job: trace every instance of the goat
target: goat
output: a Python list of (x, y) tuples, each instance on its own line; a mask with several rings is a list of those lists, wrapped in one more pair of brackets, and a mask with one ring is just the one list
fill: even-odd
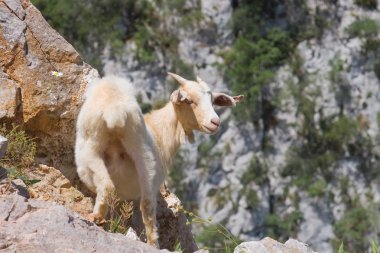
[(75, 152), (75, 158), (79, 177), (90, 190), (97, 194), (93, 213), (94, 217), (105, 218), (107, 211), (106, 200), (110, 193), (115, 190), (119, 197), (126, 200), (132, 200), (140, 198), (140, 208), (146, 231), (147, 243), (158, 247), (158, 238), (156, 224), (156, 200), (159, 189), (163, 183), (166, 175), (166, 169), (170, 166), (172, 158), (181, 144), (187, 139), (190, 143), (194, 142), (194, 129), (208, 134), (215, 134), (221, 123), (212, 105), (225, 106), (232, 106), (243, 99), (242, 95), (233, 97), (220, 93), (212, 93), (206, 83), (197, 76), (197, 81), (190, 81), (172, 73), (167, 73), (179, 82), (180, 87), (171, 94), (170, 101), (162, 108), (143, 115), (134, 96), (135, 92), (132, 84), (125, 80), (117, 77), (105, 77), (91, 84), (86, 94), (85, 101), (78, 116)]

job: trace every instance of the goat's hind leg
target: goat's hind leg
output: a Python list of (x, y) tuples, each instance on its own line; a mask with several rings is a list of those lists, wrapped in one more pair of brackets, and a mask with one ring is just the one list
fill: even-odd
[(130, 154), (135, 164), (137, 171), (141, 196), (140, 203), (140, 209), (142, 214), (143, 222), (145, 226), (148, 244), (158, 247), (158, 236), (156, 222), (156, 197), (159, 188), (158, 167), (161, 164), (158, 156), (151, 145), (147, 144), (147, 138), (149, 137), (136, 135), (128, 139), (129, 143), (124, 142), (123, 145), (129, 155)]
[(107, 205), (108, 200), (111, 195), (115, 190), (115, 188), (111, 180), (104, 162), (102, 158), (97, 156), (93, 156), (93, 158), (90, 163), (89, 166), (93, 173), (93, 179), (97, 194), (93, 211), (93, 216), (97, 219), (101, 219), (99, 220), (105, 219), (108, 211), (108, 203)]

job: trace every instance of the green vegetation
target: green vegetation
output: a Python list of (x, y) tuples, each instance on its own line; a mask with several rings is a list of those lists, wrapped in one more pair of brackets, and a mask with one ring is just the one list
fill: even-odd
[(376, 9), (377, 7), (377, 1), (375, 0), (355, 0), (355, 4), (356, 4), (364, 8), (371, 9)]
[(5, 156), (0, 160), (0, 168), (3, 167), (6, 169), (7, 176), (9, 180), (17, 179), (21, 179), (28, 186), (35, 183), (39, 182), (40, 180), (31, 179), (26, 175), (26, 171), (34, 164), (34, 162), (36, 151), (36, 144), (34, 140), (28, 136), (21, 126), (13, 125), (11, 129), (7, 129), (4, 124), (0, 129), (0, 135), (5, 136), (8, 140), (8, 144)]
[(137, 1), (129, 0), (125, 1), (117, 0), (108, 0), (96, 1), (92, 0), (86, 1), (80, 1), (70, 0), (64, 1), (54, 0), (50, 1), (42, 0), (33, 0), (32, 2), (42, 13), (46, 20), (76, 48), (89, 63), (101, 69), (100, 55), (107, 44), (110, 43), (113, 55), (116, 55), (122, 48), (125, 41), (134, 37), (135, 33), (141, 30), (146, 19), (154, 14), (154, 10), (147, 1)]
[[(352, 209), (345, 213), (343, 218), (337, 222), (334, 226), (334, 232), (338, 238), (342, 240), (348, 252), (356, 252), (367, 248), (368, 243), (365, 239), (372, 229), (372, 224), (366, 209), (362, 207), (359, 207)], [(335, 246), (337, 246), (337, 242), (335, 242)]]
[(260, 100), (264, 88), (274, 77), (274, 71), (280, 64), (284, 62), (287, 56), (287, 52), (291, 49), (291, 42), (286, 32), (273, 28), (264, 37), (258, 36), (255, 38), (246, 38), (242, 36), (237, 39), (232, 48), (225, 56), (226, 70), (226, 74), (231, 81), (232, 85), (232, 90), (236, 93), (241, 93), (246, 94), (245, 106), (240, 106), (241, 110), (234, 110), (239, 114), (237, 118), (248, 115), (255, 121), (259, 120), (261, 116), (261, 112), (256, 110), (256, 106), (259, 106)]
[(237, 238), (230, 234), (230, 233), (225, 227), (220, 224), (210, 224), (203, 226), (203, 231), (196, 237), (196, 241), (202, 245), (205, 245), (209, 252), (214, 253), (220, 252), (233, 253), (234, 249), (240, 242)]
[(380, 253), (380, 251), (379, 246), (377, 241), (373, 240), (371, 243), (371, 248), (370, 253)]
[(303, 214), (298, 209), (288, 214), (286, 214), (282, 217), (278, 214), (270, 214), (266, 216), (264, 223), (265, 234), (280, 241), (284, 241), (292, 237), (296, 237), (300, 225), (303, 220)]
[(262, 186), (266, 183), (268, 182), (267, 168), (266, 168), (265, 164), (262, 163), (258, 157), (254, 157), (251, 161), (249, 166), (241, 178), (241, 181), (243, 185), (247, 185), (251, 182), (255, 182), (257, 185)]
[(152, 109), (152, 105), (149, 103), (143, 102), (143, 98), (141, 93), (138, 93), (136, 97), (136, 99), (140, 107), (142, 112), (145, 113), (150, 112)]
[(126, 233), (128, 229), (128, 224), (130, 224), (130, 219), (132, 215), (132, 208), (133, 210), (132, 202), (129, 203), (125, 201), (120, 200), (117, 196), (116, 192), (113, 192), (107, 199), (107, 204), (109, 208), (109, 218), (106, 222), (104, 226), (107, 232), (116, 233), (126, 234)]
[(380, 60), (376, 60), (374, 63), (374, 67), (373, 65), (374, 71), (378, 79), (380, 79)]
[(213, 223), (211, 218), (207, 219), (202, 218), (192, 212), (187, 211), (182, 209), (188, 220), (186, 224), (188, 225), (193, 224), (197, 224), (201, 226), (203, 230), (196, 238), (197, 243), (204, 246), (203, 249), (208, 250), (212, 253), (221, 252), (232, 253), (235, 247), (239, 245), (241, 241), (237, 237), (233, 236), (229, 230), (226, 227), (219, 223)]
[(380, 40), (375, 38), (369, 38), (367, 39), (366, 40), (364, 46), (363, 44), (363, 49), (365, 53), (369, 53), (372, 52), (377, 53), (379, 51), (380, 47)]
[(8, 130), (5, 125), (0, 128), (0, 135), (5, 136), (8, 140), (8, 144), (6, 153), (4, 157), (0, 160), (1, 164), (0, 165), (6, 167), (12, 167), (18, 169), (16, 170), (21, 170), (30, 167), (34, 162), (36, 151), (36, 144), (34, 140), (28, 136), (21, 126), (13, 125), (12, 129)]
[(358, 37), (367, 38), (373, 36), (375, 36), (379, 31), (379, 23), (374, 20), (367, 18), (366, 18), (362, 20), (358, 20), (354, 22), (347, 28), (346, 27), (346, 32), (352, 37)]
[[(122, 51), (126, 41), (134, 41), (137, 46), (135, 56), (142, 64), (158, 63), (158, 54), (164, 60), (164, 69), (160, 69), (164, 74), (170, 66), (172, 71), (179, 71), (185, 69), (189, 72), (189, 68), (178, 59), (178, 39), (174, 29), (166, 22), (168, 15), (179, 15), (179, 24), (172, 25), (191, 29), (201, 21), (200, 3), (196, 3), (198, 7), (183, 10), (183, 0), (156, 1), (140, 0), (142, 1), (126, 0), (79, 1), (71, 0), (64, 1), (54, 0), (50, 1), (44, 0), (32, 0), (33, 4), (40, 10), (47, 21), (54, 28), (78, 50), (87, 62), (102, 71), (101, 55), (108, 45), (111, 50), (111, 57), (117, 58)], [(158, 12), (156, 8), (161, 8)]]

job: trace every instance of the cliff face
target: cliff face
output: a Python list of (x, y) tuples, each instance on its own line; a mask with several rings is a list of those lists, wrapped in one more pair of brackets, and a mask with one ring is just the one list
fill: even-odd
[[(274, 1), (265, 16), (262, 33), (270, 26), (292, 32), (292, 27), (302, 22), (310, 26), (310, 33), (300, 37), (285, 60), (277, 64), (274, 77), (260, 87), (260, 107), (255, 103), (242, 105), (257, 113), (259, 118), (236, 116), (239, 108), (217, 109), (223, 123), (220, 132), (213, 136), (197, 135), (196, 145), (187, 145), (182, 149), (173, 166), (171, 184), (191, 210), (197, 209), (200, 216), (223, 224), (241, 240), (258, 239), (268, 235), (284, 241), (293, 236), (312, 245), (319, 252), (330, 252), (343, 238), (352, 251), (362, 251), (368, 246), (363, 238), (377, 238), (379, 219), (377, 213), (380, 198), (379, 177), (379, 102), (379, 30), (380, 14), (371, 1), (343, 1)], [(73, 168), (73, 148), (76, 117), (84, 89), (89, 81), (98, 76), (97, 72), (86, 64), (72, 46), (48, 25), (36, 8), (27, 1), (2, 0), (0, 4), (0, 123), (24, 123), (27, 132), (38, 139), (40, 145), (38, 155), (40, 161), (54, 162), (70, 180), (75, 176)], [(242, 1), (189, 1), (182, 1), (183, 13), (176, 12), (150, 1), (155, 14), (161, 18), (157, 24), (149, 23), (144, 32), (155, 35), (153, 44), (145, 43), (141, 36), (128, 39), (121, 53), (111, 57), (111, 46), (104, 51), (104, 73), (120, 75), (132, 79), (140, 91), (139, 100), (143, 106), (158, 107), (176, 86), (166, 81), (166, 71), (174, 71), (190, 79), (193, 72), (200, 76), (216, 91), (227, 91), (230, 86), (235, 87), (224, 66), (230, 64), (224, 55), (235, 47), (237, 33), (231, 24)], [(169, 51), (161, 50), (162, 46), (169, 46)], [(248, 54), (248, 48), (240, 54)], [(197, 234), (204, 230), (200, 226)]]
[[(9, 144), (0, 134), (0, 158), (6, 153), (5, 161), (0, 161), (0, 207), (5, 215), (0, 218), (0, 247), (12, 251), (28, 252), (33, 251), (49, 252), (54, 240), (59, 239), (63, 246), (67, 242), (83, 236), (87, 233), (92, 235), (86, 238), (87, 245), (74, 245), (75, 250), (88, 251), (92, 249), (103, 252), (123, 251), (119, 246), (131, 244), (131, 248), (123, 247), (124, 250), (154, 252), (152, 248), (140, 243), (130, 242), (125, 238), (107, 233), (92, 223), (71, 214), (64, 208), (47, 201), (55, 202), (85, 216), (93, 210), (93, 200), (89, 197), (85, 197), (77, 188), (84, 189), (77, 180), (74, 159), (75, 124), (85, 90), (89, 82), (98, 77), (98, 72), (83, 61), (73, 47), (47, 23), (38, 10), (28, 1), (9, 0), (0, 2), (0, 124), (1, 134), (10, 134)], [(159, 232), (161, 248), (173, 249), (176, 244), (180, 244), (183, 250), (188, 252), (198, 250), (191, 233), (190, 227), (186, 225), (186, 216), (180, 211), (181, 201), (166, 189), (162, 189), (157, 208), (157, 219), (160, 226)], [(133, 222), (126, 224), (141, 234), (144, 227), (137, 207), (133, 216)], [(22, 153), (22, 148), (32, 144), (28, 142), (37, 142), (37, 159), (34, 163), (34, 150), (30, 154)], [(26, 165), (13, 160), (15, 156), (11, 152), (20, 152), (21, 157), (30, 155), (31, 161)], [(15, 184), (25, 195), (24, 198), (6, 196)], [(35, 230), (35, 235), (29, 238), (32, 242), (21, 239), (27, 235), (21, 233), (22, 227), (30, 225), (31, 230), (23, 231), (27, 234)], [(17, 131), (24, 129), (30, 137), (17, 137)], [(21, 208), (14, 218), (9, 219), (13, 214), (13, 208)], [(77, 235), (71, 230), (77, 226), (82, 229)], [(94, 238), (101, 233), (103, 241), (98, 243)], [(52, 225), (45, 229), (41, 219)], [(110, 250), (107, 243), (115, 243), (115, 248)], [(22, 125), (10, 131), (5, 129), (12, 129), (11, 124)], [(58, 169), (37, 163), (55, 165)], [(21, 203), (19, 207), (12, 206), (13, 202)], [(62, 221), (59, 226), (54, 226), (58, 219)], [(21, 182), (21, 187), (16, 184), (14, 178)], [(49, 234), (46, 238), (40, 238), (45, 234)], [(19, 224), (13, 227), (14, 223)]]
[[(380, 105), (378, 101), (380, 95), (377, 65), (378, 47), (373, 46), (379, 38), (378, 28), (369, 32), (355, 26), (367, 20), (376, 27), (380, 19), (379, 10), (360, 5), (360, 1), (339, 1), (302, 1), (306, 10), (303, 14), (296, 11), (297, 1), (286, 1), (273, 7), (275, 15), (268, 25), (291, 26), (293, 22), (305, 20), (318, 28), (318, 35), (297, 42), (294, 52), (289, 52), (290, 58), (277, 69), (274, 80), (266, 86), (268, 100), (275, 101), (275, 126), (266, 130), (263, 121), (256, 122), (234, 119), (230, 113), (235, 109), (219, 110), (223, 124), (221, 131), (213, 137), (198, 135), (196, 145), (186, 147), (181, 150), (178, 165), (173, 169), (181, 171), (181, 182), (174, 185), (186, 197), (188, 202), (195, 202), (201, 217), (213, 217), (214, 222), (221, 222), (242, 240), (250, 240), (272, 233), (286, 237), (292, 235), (312, 245), (314, 249), (323, 252), (332, 252), (334, 239), (338, 244), (345, 231), (340, 225), (344, 222), (352, 222), (353, 213), (362, 211), (370, 216), (380, 199), (379, 178), (376, 169), (379, 159), (378, 138)], [(187, 6), (200, 9), (202, 20), (194, 29), (186, 29), (175, 26), (168, 26), (179, 36), (178, 53), (181, 60), (193, 66), (193, 71), (212, 86), (213, 90), (227, 90), (228, 83), (217, 64), (226, 64), (221, 56), (233, 46), (234, 40), (230, 24), (234, 9), (230, 1), (200, 1), (197, 6), (194, 1), (186, 1)], [(133, 41), (129, 41), (120, 60), (105, 60), (105, 72), (128, 76), (141, 86), (141, 94), (145, 102), (168, 96), (168, 88), (164, 86), (165, 74), (152, 71), (154, 66), (147, 70), (135, 60)], [(370, 236), (379, 229), (375, 222), (368, 229), (364, 229), (360, 233)], [(270, 140), (270, 151), (263, 147), (263, 139)], [(320, 139), (316, 149), (311, 143), (315, 138)], [(168, 20), (177, 19), (174, 14)], [(302, 19), (304, 14), (310, 19)], [(277, 224), (287, 224), (282, 227)]]
[(0, 95), (1, 105), (0, 122), (16, 122), (25, 124), (26, 130), (40, 139), (39, 157), (47, 157), (57, 163), (64, 163), (71, 168), (64, 172), (68, 177), (73, 178), (73, 149), (75, 133), (75, 122), (84, 89), (89, 81), (98, 76), (98, 72), (85, 63), (77, 52), (65, 39), (49, 26), (40, 13), (29, 1), (0, 1), (0, 27), (1, 31), (0, 38)]

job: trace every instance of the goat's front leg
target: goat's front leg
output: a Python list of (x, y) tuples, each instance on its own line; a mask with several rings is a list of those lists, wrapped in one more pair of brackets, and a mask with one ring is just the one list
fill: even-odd
[(156, 224), (156, 196), (158, 193), (159, 187), (163, 178), (159, 172), (163, 171), (160, 157), (155, 149), (153, 141), (150, 138), (144, 124), (145, 124), (142, 117), (136, 119), (135, 125), (140, 127), (133, 128), (126, 132), (127, 135), (122, 144), (127, 153), (130, 155), (135, 164), (138, 176), (141, 200), (140, 201), (140, 209), (142, 214), (143, 222), (145, 226), (148, 244), (158, 247), (158, 236)]

